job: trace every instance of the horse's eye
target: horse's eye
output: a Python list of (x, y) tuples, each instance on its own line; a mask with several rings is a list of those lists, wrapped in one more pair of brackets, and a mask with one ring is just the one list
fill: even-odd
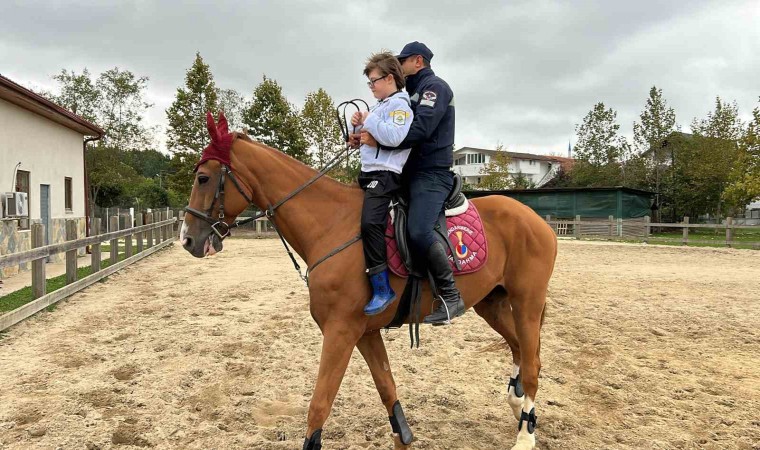
[(199, 184), (203, 184), (207, 182), (209, 179), (209, 177), (204, 175), (200, 175), (199, 174), (198, 179)]

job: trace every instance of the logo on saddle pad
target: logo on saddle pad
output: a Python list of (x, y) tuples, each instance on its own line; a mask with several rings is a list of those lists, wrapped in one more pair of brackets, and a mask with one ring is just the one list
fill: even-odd
[[(466, 226), (462, 225), (455, 225), (447, 229), (447, 236), (454, 245), (455, 253), (460, 265), (463, 266), (473, 261), (477, 256), (477, 251), (471, 251), (463, 241), (463, 237), (465, 233), (472, 239), (475, 233), (473, 230)], [(454, 235), (456, 240), (452, 240), (452, 234)], [(453, 260), (453, 255), (448, 257)]]

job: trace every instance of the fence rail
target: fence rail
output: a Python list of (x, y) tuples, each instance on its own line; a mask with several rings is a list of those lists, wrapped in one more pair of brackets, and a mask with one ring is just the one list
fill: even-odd
[[(178, 222), (171, 211), (157, 211), (153, 213), (139, 214), (135, 218), (136, 226), (130, 223), (123, 224), (126, 229), (99, 234), (101, 218), (93, 219), (91, 236), (76, 240), (76, 227), (73, 221), (67, 223), (66, 242), (43, 246), (45, 232), (43, 224), (32, 224), (32, 250), (0, 256), (0, 268), (32, 261), (32, 301), (0, 316), (0, 332), (53, 304), (135, 262), (173, 243), (174, 224)], [(66, 286), (51, 293), (46, 293), (45, 258), (58, 253), (66, 253)], [(77, 281), (77, 250), (91, 245), (91, 274)], [(110, 245), (109, 266), (101, 270), (101, 244), (107, 241)], [(110, 217), (109, 229), (114, 230), (119, 228), (120, 224), (119, 216)], [(125, 260), (119, 262), (119, 243), (123, 239)], [(133, 244), (133, 239), (137, 240), (136, 253)]]
[[(550, 216), (546, 216), (545, 220), (554, 230), (557, 235), (571, 237), (578, 239), (585, 237), (605, 238), (609, 240), (626, 240), (637, 239), (646, 243), (651, 240), (661, 242), (679, 242), (684, 245), (693, 244), (717, 244), (722, 242), (728, 247), (739, 245), (760, 249), (760, 241), (736, 241), (735, 236), (735, 230), (753, 230), (760, 233), (760, 226), (744, 225), (735, 225), (731, 217), (727, 218), (724, 224), (692, 224), (687, 216), (682, 223), (659, 223), (651, 222), (648, 216), (641, 219), (614, 219), (611, 215), (606, 221), (602, 219), (590, 220), (582, 220), (580, 216), (576, 216), (575, 220), (552, 220)], [(697, 230), (702, 229), (725, 230), (725, 241), (689, 239), (691, 229)], [(683, 229), (681, 238), (659, 237), (652, 236), (652, 228), (668, 228)]]

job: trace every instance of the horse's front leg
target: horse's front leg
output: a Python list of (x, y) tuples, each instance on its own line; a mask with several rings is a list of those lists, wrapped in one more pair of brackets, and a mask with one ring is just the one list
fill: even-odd
[(351, 356), (354, 347), (363, 333), (363, 323), (357, 323), (351, 320), (336, 320), (323, 326), (323, 343), (318, 376), (310, 404), (307, 421), (307, 432), (303, 450), (320, 450), (322, 428), (330, 413), (332, 405), (336, 396)]
[(396, 387), (391, 371), (385, 346), (379, 330), (374, 330), (364, 335), (359, 341), (357, 346), (367, 363), (381, 399), (387, 411), (394, 436), (396, 448), (406, 448), (412, 442), (413, 434), (404, 415), (401, 405), (397, 398)]

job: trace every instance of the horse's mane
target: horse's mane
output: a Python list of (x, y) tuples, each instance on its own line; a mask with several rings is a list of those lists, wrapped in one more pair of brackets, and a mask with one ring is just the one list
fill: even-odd
[[(316, 175), (318, 171), (312, 167), (293, 157), (277, 149), (260, 142), (254, 140), (247, 134), (243, 132), (235, 132), (230, 133), (234, 135), (234, 139), (240, 139), (250, 144), (261, 148), (271, 153), (277, 157), (283, 157), (289, 159), (291, 163), (302, 167), (313, 175)], [(328, 183), (340, 188), (353, 190), (360, 188), (357, 182), (346, 184), (334, 179), (328, 175), (323, 175), (321, 179)]]

